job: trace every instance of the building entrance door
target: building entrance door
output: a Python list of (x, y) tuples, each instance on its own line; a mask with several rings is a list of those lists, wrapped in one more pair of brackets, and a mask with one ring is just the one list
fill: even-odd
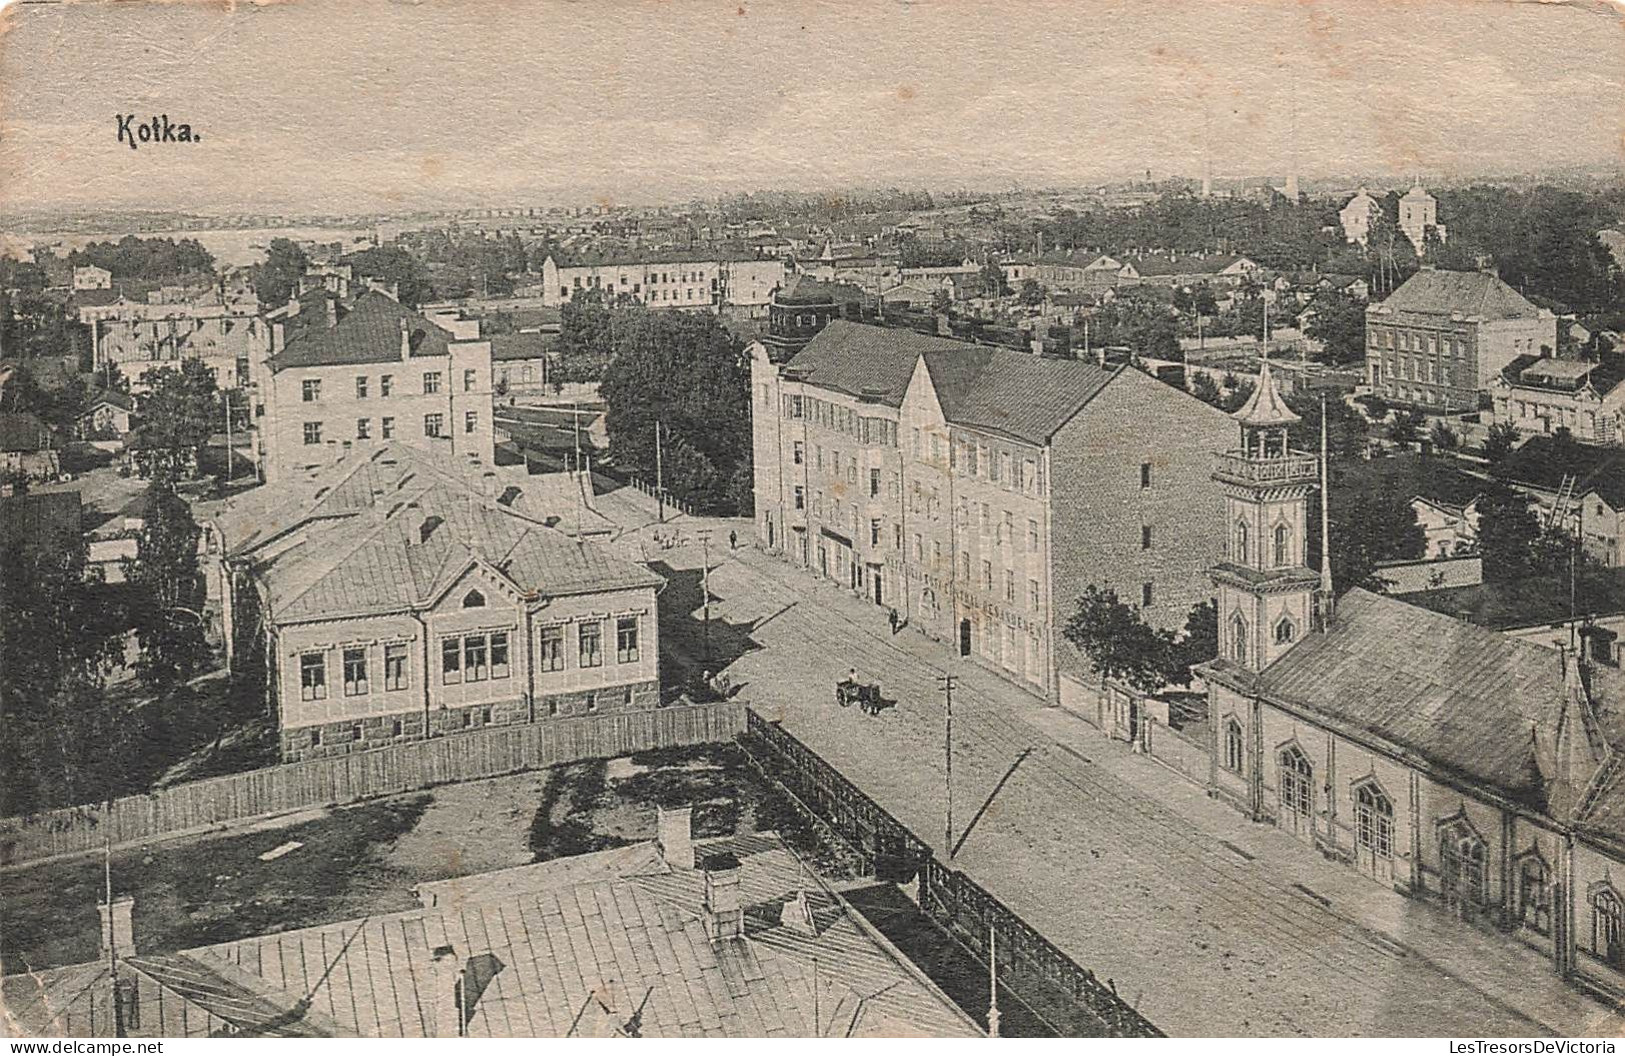
[(821, 542), (818, 547), (819, 569), (820, 577), (829, 578), (829, 566), (827, 549)]
[(883, 597), (883, 577), (881, 567), (871, 565), (869, 571), (874, 603), (878, 606), (884, 604)]
[(969, 619), (961, 619), (959, 629), (959, 656), (964, 657), (971, 656), (972, 644), (972, 636), (971, 623)]

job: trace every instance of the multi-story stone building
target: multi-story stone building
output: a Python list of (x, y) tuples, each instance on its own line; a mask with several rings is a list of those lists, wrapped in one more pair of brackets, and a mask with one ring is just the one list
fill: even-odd
[(1308, 493), (1322, 473), (1314, 457), (1285, 446), (1286, 412), (1265, 376), (1252, 403), (1238, 414), (1242, 442), (1219, 456), (1215, 477), (1226, 489), (1231, 527), (1226, 556), (1212, 569), (1219, 596), (1220, 655), (1200, 669), (1208, 687), (1210, 794), (1385, 886), (1444, 905), (1465, 921), (1498, 930), (1548, 955), (1557, 972), (1614, 995), (1625, 993), (1625, 891), (1611, 869), (1625, 866), (1625, 784), (1621, 783), (1625, 688), (1614, 658), (1593, 646), (1595, 628), (1585, 630), (1576, 656), (1355, 588), (1331, 604), (1332, 584), (1307, 568), (1302, 543)]
[(864, 298), (863, 291), (852, 285), (822, 281), (803, 274), (794, 277), (782, 288), (774, 292), (770, 303), (768, 332), (762, 339), (775, 362), (784, 362), (791, 358), (831, 321), (840, 318), (855, 319), (860, 315)]
[(1440, 270), (1425, 266), (1383, 301), (1366, 308), (1366, 375), (1372, 392), (1389, 401), (1443, 414), (1476, 410), (1498, 376), (1515, 358), (1557, 348), (1556, 315), (1534, 306), (1493, 273)]
[(1607, 363), (1556, 358), (1543, 355), (1522, 355), (1513, 360), (1493, 381), (1491, 389), (1496, 421), (1510, 423), (1522, 433), (1549, 434), (1564, 428), (1581, 442), (1611, 446), (1625, 442), (1625, 365), (1613, 360)]
[(110, 365), (118, 368), (136, 392), (145, 388), (142, 378), (147, 370), (164, 366), (177, 367), (185, 359), (199, 358), (213, 371), (218, 388), (231, 389), (247, 383), (253, 364), (263, 358), (270, 345), (270, 334), (256, 300), (228, 301), (214, 292), (186, 299), (172, 299), (155, 290), (146, 302), (128, 299), (117, 289), (93, 286), (75, 293), (80, 321), (91, 329), (95, 370), (105, 372)]
[(1380, 216), (1382, 208), (1381, 203), (1362, 186), (1339, 211), (1339, 221), (1346, 241), (1364, 246), (1368, 244), (1372, 226)]
[(268, 316), (272, 332), (271, 351), (259, 373), (255, 423), (260, 433), (265, 481), (281, 481), (312, 465), (336, 461), (346, 449), (365, 449), (394, 440), (461, 456), (471, 454), (488, 463), (493, 458), (491, 344), (480, 338), (478, 322), (443, 313), (429, 319), (376, 290), (365, 293), (350, 307), (329, 294), (295, 300)]
[(646, 254), (607, 255), (560, 266), (550, 255), (544, 262), (542, 272), (542, 303), (552, 306), (567, 304), (578, 290), (598, 290), (610, 301), (626, 295), (653, 309), (710, 310), (752, 318), (766, 316), (773, 291), (782, 284), (786, 274), (785, 263), (777, 259), (699, 251), (672, 251)]
[(260, 671), (279, 730), (284, 761), (335, 754), (486, 726), (544, 722), (553, 717), (657, 706), (659, 694), (655, 589), (662, 582), (650, 569), (615, 558), (600, 542), (564, 534), (579, 519), (558, 502), (565, 490), (542, 487), (529, 476), (505, 477), (485, 463), (391, 441), (351, 454), (336, 464), (252, 491), (213, 526), (222, 540), (225, 630), (236, 672)]
[(1229, 432), (1223, 414), (1139, 371), (1043, 357), (836, 319), (786, 364), (777, 364), (763, 343), (751, 347), (756, 538), (765, 549), (896, 612), (910, 624), (1047, 698), (1057, 695), (1062, 629), (1086, 585), (1112, 588), (1158, 626), (1181, 627), (1191, 607), (1211, 594), (1204, 572), (1218, 543), (1221, 503), (1205, 451)]

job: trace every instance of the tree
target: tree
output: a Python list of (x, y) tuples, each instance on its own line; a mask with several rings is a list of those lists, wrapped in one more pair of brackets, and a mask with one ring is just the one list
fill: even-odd
[(949, 288), (939, 288), (933, 293), (932, 302), (932, 311), (938, 313), (951, 313), (953, 306), (953, 296)]
[(1027, 279), (1022, 282), (1018, 296), (1019, 303), (1026, 306), (1036, 306), (1043, 302), (1045, 295), (1042, 285), (1033, 279)]
[(980, 274), (984, 296), (995, 298), (1006, 296), (1010, 293), (1010, 288), (1002, 268), (994, 261), (990, 259), (983, 265)]
[(1499, 473), (1504, 467), (1516, 445), (1519, 435), (1516, 427), (1509, 422), (1498, 422), (1490, 426), (1482, 448), (1482, 453), (1491, 466), (1493, 472)]
[(261, 305), (271, 308), (284, 306), (297, 290), (299, 280), (308, 266), (308, 256), (296, 243), (286, 238), (275, 238), (268, 244), (266, 262), (252, 266), (249, 273), (249, 280)]
[(1315, 356), (1317, 361), (1333, 365), (1344, 365), (1363, 361), (1365, 354), (1365, 318), (1364, 305), (1353, 298), (1342, 294), (1323, 294), (1312, 300), (1308, 310), (1312, 313), (1305, 329), (1306, 335), (1321, 344), (1321, 350)]
[(371, 277), (395, 285), (398, 302), (409, 307), (415, 307), (432, 294), (427, 268), (424, 263), (402, 248), (395, 246), (376, 246), (346, 257), (357, 277)]
[(600, 380), (614, 355), (614, 323), (611, 312), (600, 290), (577, 289), (561, 311), (561, 330), (557, 344), (558, 365), (553, 374), (558, 381), (595, 382)]
[(1503, 483), (1495, 483), (1485, 490), (1478, 498), (1478, 539), (1484, 578), (1488, 581), (1506, 581), (1528, 575), (1534, 566), (1534, 550), (1542, 535), (1542, 527), (1528, 497)]
[(1443, 420), (1436, 422), (1429, 434), (1429, 439), (1434, 448), (1441, 451), (1452, 451), (1458, 446), (1459, 438), (1455, 431), (1447, 424)]
[(1217, 608), (1215, 600), (1208, 600), (1193, 606), (1187, 617), (1183, 633), (1171, 643), (1168, 653), (1168, 662), (1161, 676), (1165, 683), (1171, 685), (1190, 685), (1192, 666), (1215, 658), (1219, 653)]
[(188, 474), (199, 464), (201, 453), (217, 423), (224, 424), (214, 374), (200, 359), (185, 359), (179, 370), (167, 366), (146, 370), (142, 379), (148, 390), (137, 400), (141, 422), (134, 445), (141, 453), (150, 476), (155, 480), (172, 483)]
[(1089, 584), (1064, 630), (1064, 636), (1088, 656), (1093, 671), (1107, 678), (1126, 683), (1144, 692), (1152, 692), (1164, 685), (1171, 666), (1172, 634), (1152, 627), (1144, 621), (1138, 609), (1119, 600), (1115, 590)]
[(1421, 427), (1424, 420), (1420, 412), (1412, 410), (1398, 413), (1389, 427), (1388, 434), (1390, 441), (1399, 446), (1405, 446), (1417, 442), (1421, 437)]
[(1205, 372), (1198, 372), (1191, 375), (1189, 388), (1192, 395), (1211, 406), (1220, 407), (1223, 401), (1223, 395), (1219, 387), (1212, 379), (1211, 375)]
[(186, 502), (176, 495), (170, 482), (159, 479), (148, 486), (144, 524), (138, 538), (137, 555), (128, 570), (128, 581), (140, 600), (138, 634), (142, 650), (135, 666), (137, 675), (154, 691), (163, 695), (191, 678), (205, 663), (209, 652), (203, 636), (202, 587), (196, 551), (201, 532)]
[(652, 481), (657, 472), (655, 425), (660, 425), (660, 467), (667, 490), (707, 510), (732, 514), (751, 509), (749, 490), (738, 468), (749, 465), (751, 432), (749, 367), (740, 344), (712, 313), (656, 312), (635, 308), (614, 311), (613, 358), (603, 373), (600, 390), (605, 406), (611, 453), (618, 464)]
[[(1331, 526), (1330, 555), (1334, 587), (1341, 592), (1356, 586), (1379, 591), (1383, 586), (1375, 575), (1378, 563), (1421, 558), (1425, 553), (1426, 537), (1410, 504), (1410, 496), (1382, 488), (1377, 490), (1339, 487), (1334, 470), (1328, 513)], [(1318, 555), (1321, 548), (1321, 518), (1312, 515), (1307, 519), (1306, 554)], [(1318, 503), (1318, 489), (1311, 497), (1311, 503)], [(1314, 567), (1319, 568), (1319, 557), (1313, 557)]]

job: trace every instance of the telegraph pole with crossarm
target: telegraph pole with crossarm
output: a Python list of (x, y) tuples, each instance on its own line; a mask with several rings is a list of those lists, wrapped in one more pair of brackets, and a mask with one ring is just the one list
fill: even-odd
[(952, 693), (957, 681), (957, 676), (950, 674), (938, 676), (938, 683), (945, 695), (946, 710), (945, 723), (945, 778), (946, 798), (945, 847), (951, 861), (954, 856), (953, 833), (952, 758), (952, 736), (953, 726), (952, 703)]

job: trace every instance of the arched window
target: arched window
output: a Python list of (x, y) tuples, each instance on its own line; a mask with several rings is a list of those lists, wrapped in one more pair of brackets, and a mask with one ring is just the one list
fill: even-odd
[(1614, 967), (1625, 967), (1625, 904), (1611, 886), (1604, 886), (1592, 896), (1593, 922), (1593, 953)]
[(1355, 790), (1355, 836), (1357, 846), (1381, 857), (1391, 857), (1393, 838), (1393, 811), (1391, 801), (1374, 781), (1366, 781)]
[(1314, 801), (1313, 778), (1313, 767), (1304, 752), (1295, 745), (1291, 745), (1281, 751), (1278, 758), (1279, 768), (1279, 795), (1282, 809), (1308, 819), (1312, 815)]
[(1538, 854), (1530, 853), (1519, 862), (1518, 879), (1518, 919), (1521, 924), (1543, 935), (1549, 933), (1551, 925), (1551, 893), (1548, 867)]
[(1243, 757), (1243, 732), (1240, 723), (1233, 718), (1228, 720), (1225, 726), (1225, 767), (1229, 770), (1238, 774), (1242, 773), (1244, 768)]
[(1462, 819), (1442, 829), (1440, 852), (1443, 894), (1447, 903), (1463, 908), (1473, 908), (1486, 902), (1486, 849), (1483, 841)]
[(1295, 626), (1289, 616), (1283, 616), (1275, 626), (1274, 635), (1276, 644), (1289, 644), (1295, 639)]
[(1237, 563), (1245, 565), (1249, 563), (1248, 530), (1245, 521), (1238, 521), (1235, 526), (1234, 537), (1235, 550), (1234, 559)]
[(486, 606), (486, 600), (484, 596), (478, 589), (467, 592), (469, 593), (464, 596), (462, 603), (463, 608), (477, 608)]
[(1289, 527), (1285, 523), (1276, 525), (1273, 532), (1273, 564), (1277, 567), (1288, 565), (1290, 533)]
[(1232, 659), (1238, 663), (1247, 663), (1247, 625), (1245, 619), (1239, 612), (1232, 616), (1230, 629), (1231, 633), (1230, 654)]

